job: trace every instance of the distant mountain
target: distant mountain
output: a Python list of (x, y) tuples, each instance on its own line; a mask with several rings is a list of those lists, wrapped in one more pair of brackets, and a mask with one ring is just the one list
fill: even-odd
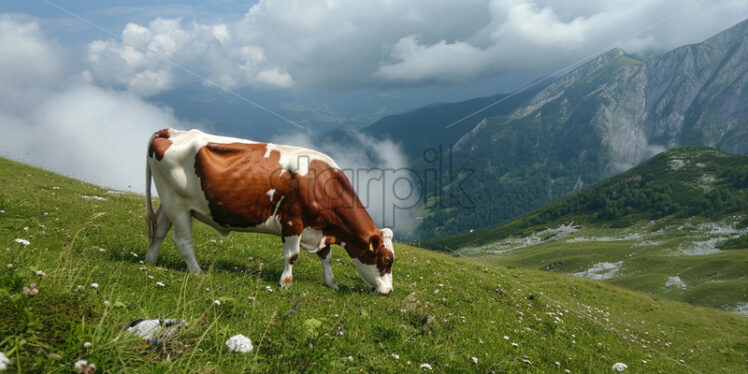
[(472, 200), (468, 208), (433, 201), (422, 209), (422, 223), (415, 232), (417, 237), (442, 236), (506, 222), (562, 197), (583, 186), (624, 171), (663, 150), (686, 145), (703, 145), (737, 153), (748, 153), (748, 44), (748, 20), (698, 44), (685, 46), (643, 61), (627, 56), (620, 48), (604, 54), (551, 83), (505, 115), (484, 118), (457, 141), (453, 156), (457, 167), (470, 167), (475, 171), (467, 180), (448, 183), (441, 191), (442, 198), (461, 189), (460, 194)]
[[(642, 221), (649, 221), (670, 217), (682, 219), (694, 217), (717, 220), (730, 216), (748, 214), (748, 156), (729, 154), (710, 148), (684, 147), (664, 152), (622, 174), (607, 179), (544, 207), (506, 225), (481, 229), (421, 243), (428, 248), (446, 250), (482, 245), (512, 236), (519, 236), (538, 231), (564, 223), (573, 222), (577, 224), (619, 228), (631, 226)], [(743, 224), (748, 226), (748, 216)]]
[[(516, 95), (501, 94), (452, 103), (438, 103), (395, 115), (386, 116), (366, 127), (362, 131), (375, 137), (392, 139), (401, 144), (403, 150), (416, 164), (428, 148), (448, 147), (456, 142), (484, 118), (506, 114), (514, 110), (523, 102), (530, 98), (550, 81), (544, 78), (536, 84), (533, 88)], [(476, 115), (470, 116), (483, 108), (485, 109)]]
[(478, 230), (421, 243), (430, 248), (453, 251), (481, 262), (570, 274), (583, 278), (594, 279), (675, 300), (733, 311), (745, 314), (748, 303), (748, 279), (746, 275), (748, 256), (748, 156), (727, 154), (711, 148), (685, 147), (665, 152), (622, 174), (594, 185), (503, 226)]

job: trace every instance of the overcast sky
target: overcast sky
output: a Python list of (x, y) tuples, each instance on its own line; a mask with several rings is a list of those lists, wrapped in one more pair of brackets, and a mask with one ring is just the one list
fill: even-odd
[(459, 86), (466, 97), (509, 91), (534, 78), (550, 74), (592, 55), (617, 46), (632, 54), (645, 55), (700, 41), (748, 17), (748, 1), (726, 0), (694, 1), (639, 0), (547, 1), (518, 0), (326, 1), (309, 0), (287, 1), (94, 1), (52, 0), (48, 1), (3, 1), (0, 5), (0, 154), (107, 186), (142, 191), (145, 149), (148, 133), (164, 127), (192, 128), (167, 108), (150, 104), (148, 97), (205, 79), (232, 90), (251, 89), (260, 96), (251, 99), (263, 103), (262, 92), (293, 91), (344, 95), (351, 90), (366, 89), (374, 94), (395, 88), (419, 87), (420, 92), (438, 93)]

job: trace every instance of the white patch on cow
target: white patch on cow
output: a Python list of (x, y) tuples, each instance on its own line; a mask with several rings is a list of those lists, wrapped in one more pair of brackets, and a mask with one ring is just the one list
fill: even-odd
[(389, 294), (392, 290), (392, 274), (388, 273), (381, 275), (376, 265), (364, 264), (356, 258), (352, 258), (353, 262), (357, 269), (363, 281), (369, 286), (375, 289), (379, 294)]
[(387, 248), (392, 253), (394, 258), (395, 253), (393, 243), (393, 234), (392, 230), (388, 228), (385, 228), (380, 230), (383, 238), (385, 248)]
[(292, 227), (293, 225), (293, 223), (290, 219), (287, 223), (289, 227)]
[(345, 242), (341, 242), (340, 245), (341, 247), (345, 248), (346, 244)]
[(331, 168), (335, 170), (341, 170), (333, 159), (323, 153), (300, 147), (273, 144), (267, 142), (265, 157), (269, 157), (272, 151), (276, 151), (280, 154), (279, 165), (283, 171), (287, 170), (304, 177), (309, 171), (309, 166), (313, 160), (318, 160), (324, 162)]
[(302, 232), (302, 236), (300, 244), (304, 249), (311, 253), (315, 253), (326, 246), (324, 242), (325, 238), (322, 230), (316, 230), (309, 227), (305, 227)]
[(275, 189), (271, 189), (266, 192), (268, 193), (266, 193), (272, 203), (273, 200), (273, 197), (276, 190)]

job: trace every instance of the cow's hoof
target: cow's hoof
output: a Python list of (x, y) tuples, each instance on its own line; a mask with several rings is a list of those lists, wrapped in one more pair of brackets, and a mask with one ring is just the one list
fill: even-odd
[(326, 286), (336, 291), (340, 290), (339, 289), (339, 287), (334, 283), (330, 284), (326, 284)]
[(282, 278), (280, 282), (279, 281), (281, 288), (286, 289), (290, 288), (290, 286), (292, 282), (292, 278), (291, 276), (287, 276), (283, 278)]

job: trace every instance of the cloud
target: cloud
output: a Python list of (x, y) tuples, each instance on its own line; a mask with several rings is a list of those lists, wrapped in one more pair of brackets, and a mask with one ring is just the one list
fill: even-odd
[(92, 80), (99, 85), (116, 88), (126, 88), (143, 97), (172, 89), (176, 83), (177, 72), (189, 78), (195, 80), (195, 74), (228, 88), (254, 86), (287, 88), (294, 85), (293, 77), (266, 59), (262, 48), (247, 42), (235, 42), (230, 25), (193, 22), (187, 23), (180, 18), (170, 19), (157, 18), (146, 25), (127, 23), (121, 34), (121, 39), (95, 40), (88, 43), (85, 63)]
[(0, 151), (5, 156), (101, 185), (122, 189), (144, 190), (144, 163), (148, 138), (153, 131), (166, 127), (184, 127), (189, 125), (177, 120), (169, 109), (161, 108), (148, 103), (134, 93), (100, 88), (92, 85), (65, 59), (60, 47), (42, 34), (37, 23), (5, 15), (0, 18), (0, 51), (14, 51), (14, 53), (0, 53)]
[[(618, 41), (627, 52), (641, 54), (660, 52), (685, 44), (697, 42), (744, 19), (748, 12), (748, 3), (725, 0), (698, 3), (692, 8), (670, 19), (665, 18), (690, 5), (670, 0), (635, 0), (623, 4), (617, 1), (481, 0), (460, 1), (440, 0), (349, 2), (314, 0), (293, 0), (281, 1), (259, 0), (240, 20), (232, 22), (157, 18), (146, 25), (129, 23), (121, 33), (125, 43), (114, 40), (94, 41), (89, 45), (90, 67), (95, 82), (112, 86), (134, 87), (142, 96), (168, 89), (176, 84), (173, 79), (167, 84), (159, 80), (132, 82), (136, 75), (148, 70), (174, 73), (175, 67), (155, 57), (160, 56), (187, 67), (225, 86), (234, 87), (252, 86), (281, 88), (328, 89), (414, 85), (436, 82), (455, 83), (496, 75), (546, 75), (592, 54), (612, 48)], [(127, 49), (128, 43), (146, 55), (140, 56)]]

